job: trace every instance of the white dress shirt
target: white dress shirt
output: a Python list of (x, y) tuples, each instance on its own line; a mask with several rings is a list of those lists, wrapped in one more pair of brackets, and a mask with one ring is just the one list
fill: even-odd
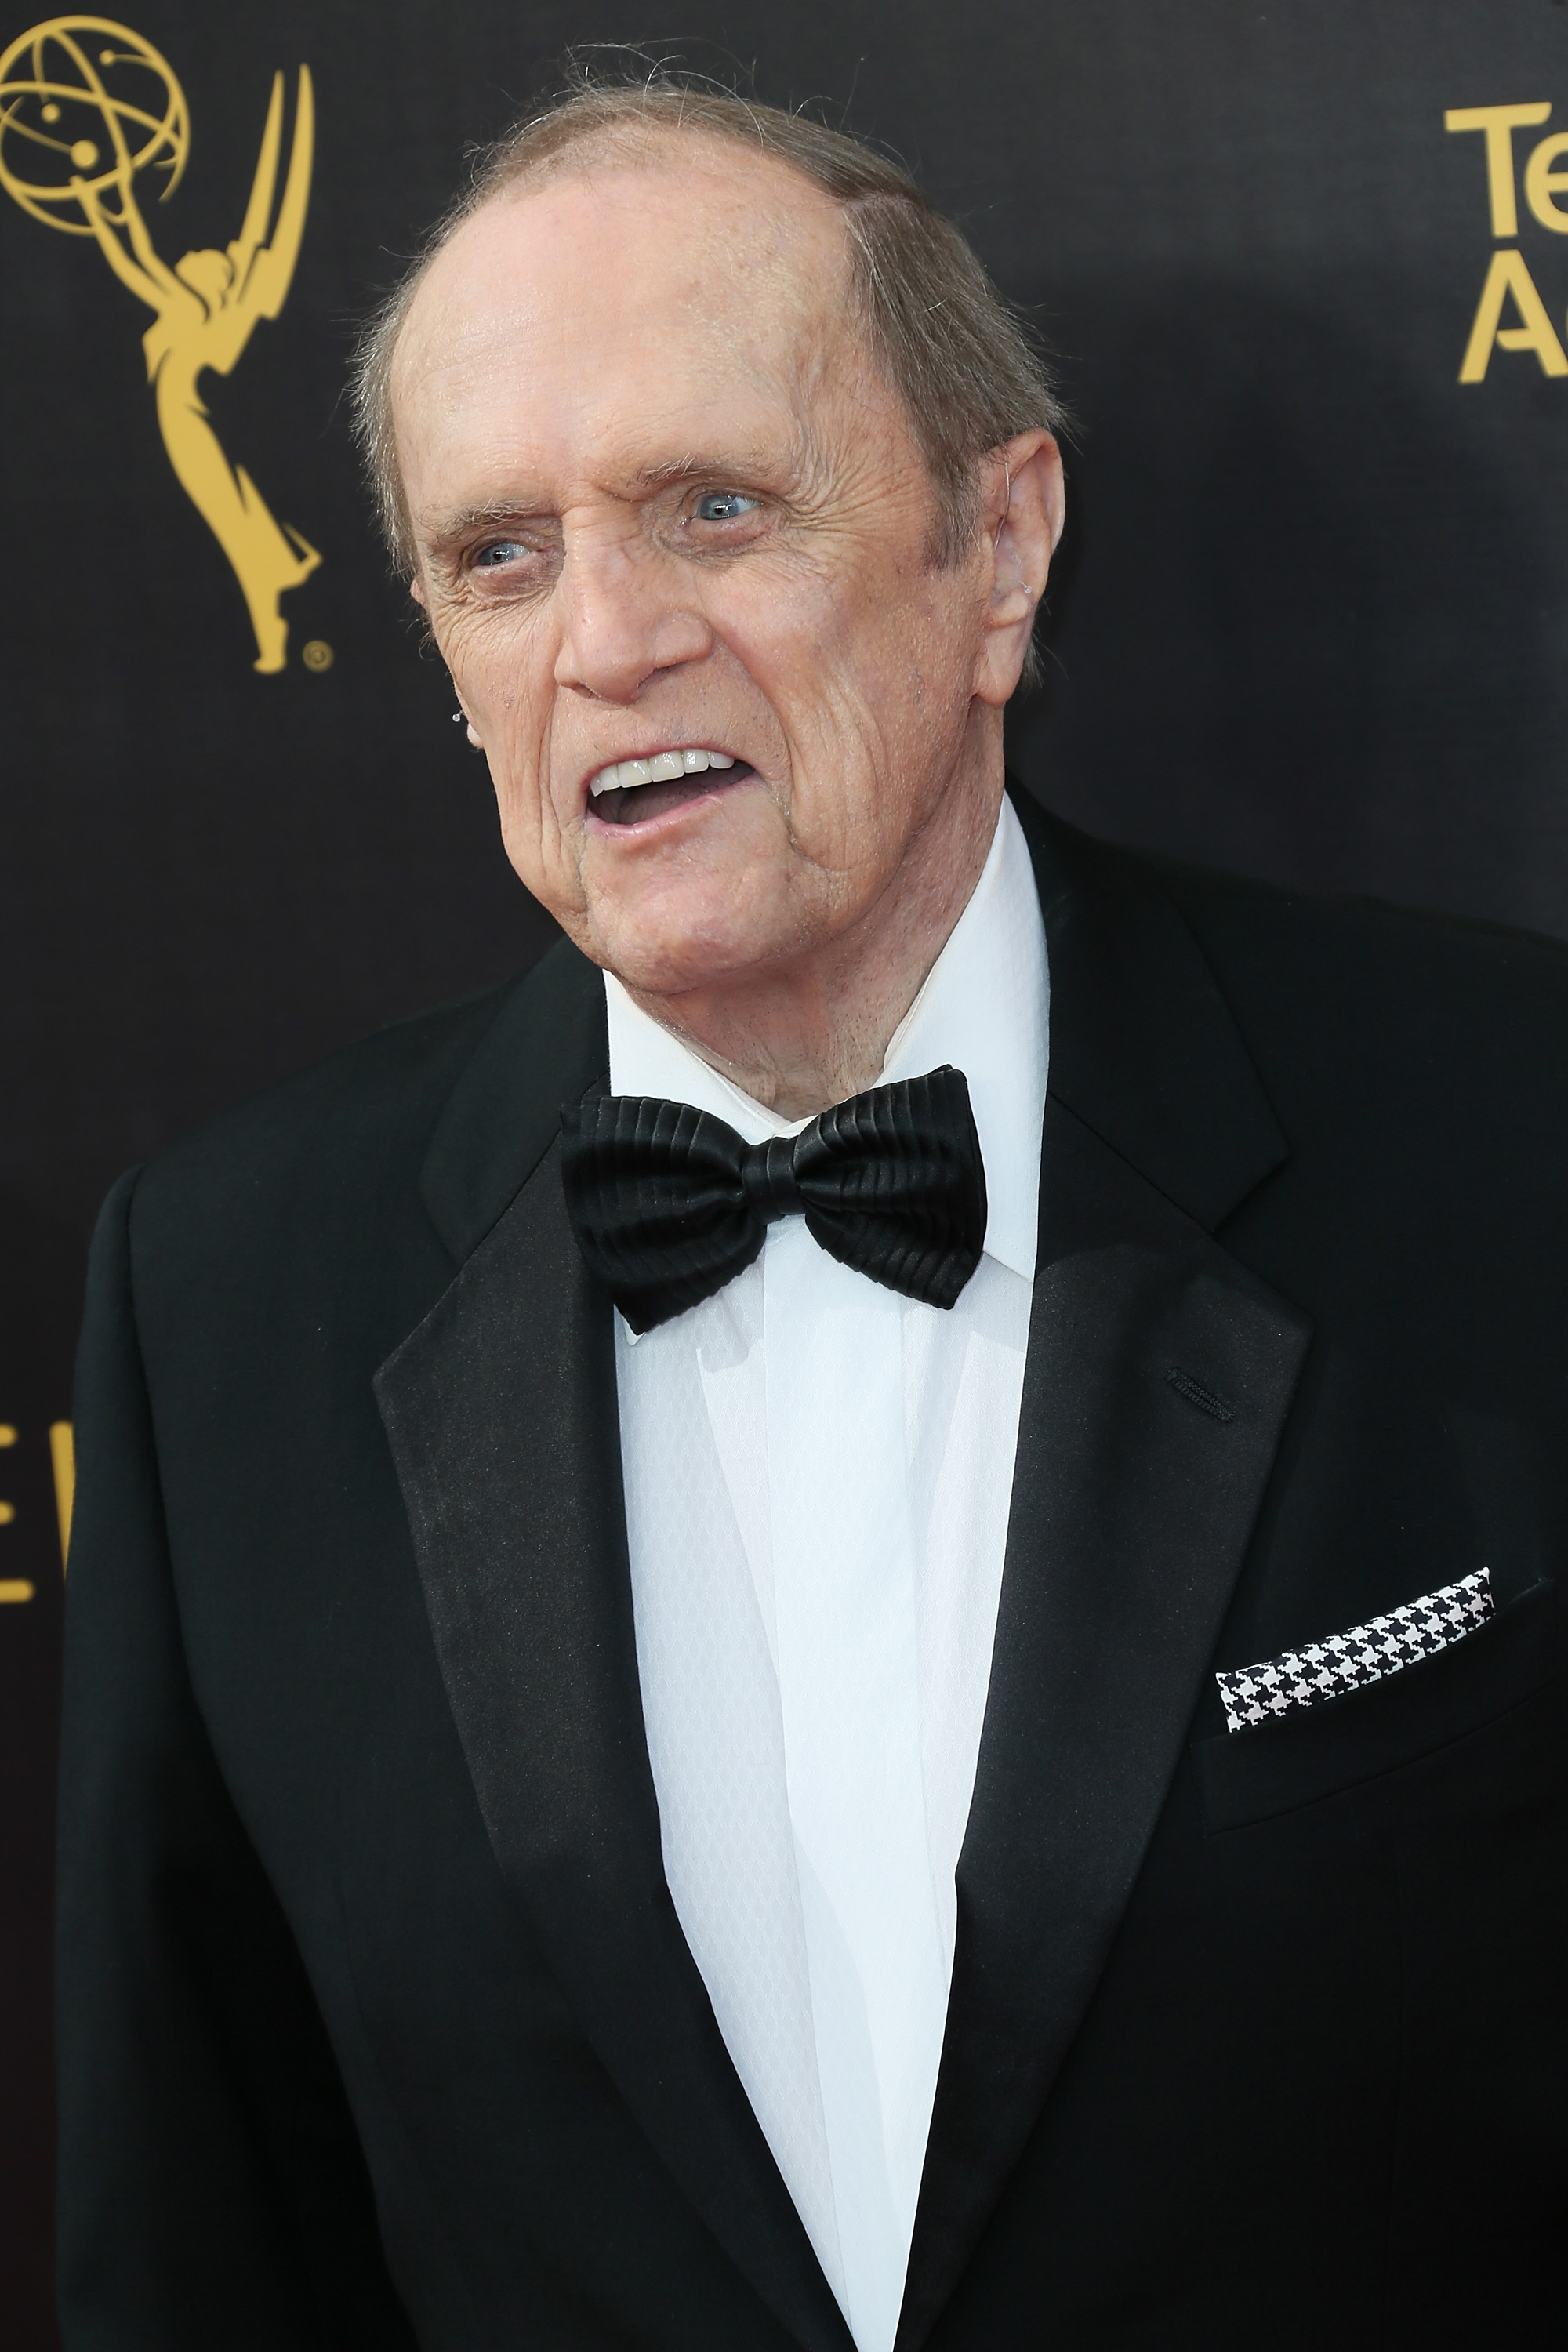
[[(1005, 801), (981, 880), (888, 1051), (880, 1084), (952, 1064), (966, 1074), (989, 1195), (984, 1257), (954, 1307), (943, 1312), (885, 1288), (821, 1251), (798, 1214), (772, 1223), (759, 1260), (713, 1297), (638, 1339), (616, 1317), (619, 1413), (640, 1684), (669, 1891), (738, 2074), (860, 2352), (889, 2352), (897, 2327), (943, 2036), (956, 1924), (954, 1874), (973, 1792), (1000, 1591), (1037, 1250), (1039, 1151), (1048, 1057), (1045, 934), (1029, 856), (1017, 819)], [(800, 1131), (742, 1094), (644, 1013), (607, 975), (611, 1090), (681, 1101), (717, 1113), (751, 1142)]]

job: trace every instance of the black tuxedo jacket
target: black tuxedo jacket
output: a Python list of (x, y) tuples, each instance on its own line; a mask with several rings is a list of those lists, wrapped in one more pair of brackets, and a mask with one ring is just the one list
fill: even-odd
[[(898, 2352), (1512, 2345), (1568, 2309), (1564, 2285), (1564, 1804), (1561, 1583), (1568, 1544), (1568, 953), (1509, 932), (1296, 897), (1099, 845), (1023, 803), (1047, 927), (1052, 1005), (1038, 1264), (994, 1665), (959, 1892), (955, 1977)], [(499, 995), (390, 1031), (214, 1125), (115, 1189), (97, 1240), (79, 1373), (79, 1494), (70, 1565), (62, 1842), (63, 2306), (68, 2351), (849, 2352), (849, 2337), (738, 2082), (667, 1893), (639, 1703), (619, 1472), (611, 1314), (574, 1249), (559, 1182), (558, 1112), (607, 1066), (600, 976), (564, 944)], [(1354, 1624), (1487, 1565), (1499, 1607), (1486, 1629), (1384, 1682), (1231, 1737), (1213, 1675)]]

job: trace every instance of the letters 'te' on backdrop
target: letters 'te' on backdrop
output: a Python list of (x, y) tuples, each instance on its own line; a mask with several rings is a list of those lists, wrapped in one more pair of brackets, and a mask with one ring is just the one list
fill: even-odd
[(484, 774), (374, 545), (340, 397), (353, 321), (456, 185), (466, 143), (500, 130), (571, 45), (635, 39), (789, 104), (816, 98), (910, 160), (1056, 348), (1083, 429), (1069, 465), (1073, 513), (1049, 601), (1050, 684), (1012, 719), (1013, 761), (1043, 798), (1097, 830), (1313, 887), (1361, 889), (1568, 933), (1568, 830), (1560, 776), (1568, 691), (1568, 11), (1555, 0), (1319, 0), (1311, 9), (1152, 0), (720, 5), (688, 0), (676, 11), (467, 0), (342, 8), (140, 0), (131, 18), (0, 16), (0, 445), (7, 526), (0, 660), (7, 804), (0, 878), (0, 2326), (15, 2352), (53, 2342), (48, 2272), (48, 1860), (62, 1532), (70, 1494), (68, 1381), (86, 1231), (111, 1177), (193, 1121), (376, 1024), (497, 978), (537, 953), (549, 929), (504, 865)]

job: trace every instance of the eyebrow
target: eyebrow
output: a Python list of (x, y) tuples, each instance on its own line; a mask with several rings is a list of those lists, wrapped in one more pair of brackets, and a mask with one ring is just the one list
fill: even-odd
[(478, 530), (510, 525), (520, 526), (554, 519), (546, 509), (503, 499), (497, 499), (448, 510), (427, 530), (428, 544), (438, 548)]
[(658, 466), (640, 469), (632, 478), (632, 486), (636, 490), (655, 491), (697, 478), (722, 479), (767, 474), (776, 470), (777, 457), (758, 450), (745, 453), (690, 454)]

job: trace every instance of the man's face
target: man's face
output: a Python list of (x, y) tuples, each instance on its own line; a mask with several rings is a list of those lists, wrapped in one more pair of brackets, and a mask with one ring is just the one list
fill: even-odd
[[(721, 142), (689, 140), (642, 163), (602, 161), (492, 203), (440, 255), (416, 299), (394, 367), (398, 448), (421, 561), (416, 586), (494, 777), (507, 851), (522, 879), (585, 950), (636, 988), (663, 996), (789, 967), (867, 916), (931, 831), (969, 757), (989, 572), (975, 562), (939, 572), (928, 561), (933, 493), (900, 404), (874, 372), (847, 318), (848, 263), (837, 209), (792, 171)], [(653, 762), (647, 783), (604, 790), (623, 761)]]

